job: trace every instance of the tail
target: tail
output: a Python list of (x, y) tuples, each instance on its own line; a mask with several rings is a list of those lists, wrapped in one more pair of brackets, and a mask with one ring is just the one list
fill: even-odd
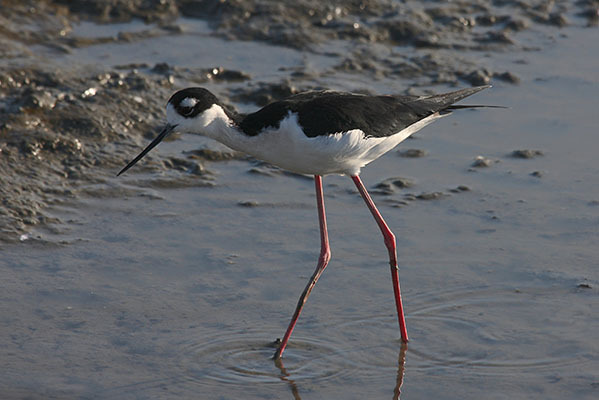
[(491, 87), (491, 85), (483, 85), (485, 86), (480, 86), (468, 88), (446, 93), (422, 97), (418, 99), (418, 102), (424, 106), (442, 114), (451, 112), (451, 111), (460, 109), (481, 108), (506, 108), (508, 107), (493, 105), (453, 105), (457, 102), (478, 92)]
[(494, 108), (507, 109), (510, 107), (495, 105), (452, 105), (446, 108), (446, 110), (471, 109), (469, 108)]

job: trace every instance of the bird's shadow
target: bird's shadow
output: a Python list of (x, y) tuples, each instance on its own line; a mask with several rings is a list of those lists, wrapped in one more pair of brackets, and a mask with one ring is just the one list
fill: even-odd
[[(408, 347), (407, 343), (402, 343), (400, 349), (398, 357), (397, 371), (394, 390), (393, 388), (393, 400), (400, 400), (401, 390), (403, 383), (405, 371), (405, 367), (406, 355)], [(294, 400), (301, 400), (299, 384), (293, 379), (292, 375), (287, 371), (281, 358), (275, 358), (273, 361), (275, 366), (279, 369), (280, 373), (279, 378), (288, 385)]]

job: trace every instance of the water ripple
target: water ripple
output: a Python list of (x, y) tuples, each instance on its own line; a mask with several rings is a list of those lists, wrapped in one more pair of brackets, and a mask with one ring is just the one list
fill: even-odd
[(330, 379), (344, 375), (351, 371), (351, 363), (343, 357), (342, 352), (327, 343), (313, 339), (308, 339), (297, 337), (287, 347), (282, 362), (276, 362), (272, 359), (275, 349), (274, 343), (265, 341), (266, 333), (256, 332), (235, 332), (215, 337), (201, 343), (190, 344), (184, 349), (181, 364), (188, 379), (197, 382), (209, 380), (220, 383), (236, 384), (259, 383), (265, 384), (280, 383), (284, 381), (289, 381), (291, 376), (293, 381), (309, 380), (313, 382)]

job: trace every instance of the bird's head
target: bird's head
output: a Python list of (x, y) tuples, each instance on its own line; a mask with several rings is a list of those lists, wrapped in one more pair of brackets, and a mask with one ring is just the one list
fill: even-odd
[(206, 89), (197, 87), (192, 87), (181, 90), (172, 95), (168, 102), (166, 107), (167, 115), (167, 124), (177, 128), (177, 131), (184, 133), (202, 133), (203, 130), (214, 121), (217, 110), (222, 108), (216, 96)]
[(192, 87), (181, 90), (172, 95), (168, 102), (166, 107), (167, 115), (167, 123), (159, 135), (135, 158), (117, 174), (117, 176), (123, 173), (135, 164), (157, 145), (171, 132), (175, 130), (184, 133), (196, 133), (200, 134), (209, 133), (208, 127), (218, 118), (227, 118), (223, 108), (220, 104), (216, 96), (206, 89), (197, 87)]

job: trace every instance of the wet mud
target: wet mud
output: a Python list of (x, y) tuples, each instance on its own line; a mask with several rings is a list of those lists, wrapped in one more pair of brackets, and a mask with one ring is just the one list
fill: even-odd
[[(79, 198), (82, 186), (101, 183), (130, 157), (131, 151), (153, 135), (163, 119), (163, 103), (181, 83), (217, 85), (220, 94), (232, 104), (260, 106), (303, 90), (324, 87), (323, 80), (336, 74), (363, 75), (375, 80), (385, 78), (410, 79), (403, 90), (407, 93), (423, 93), (419, 86), (466, 83), (476, 85), (491, 83), (496, 80), (517, 84), (520, 78), (512, 71), (492, 71), (475, 59), (462, 56), (459, 51), (465, 49), (492, 52), (541, 48), (519, 40), (519, 36), (538, 25), (555, 27), (556, 31), (567, 26), (595, 26), (597, 19), (597, 3), (592, 1), (520, 2), (503, 1), (433, 2), (353, 1), (335, 5), (317, 1), (220, 1), (216, 0), (94, 1), (20, 1), (2, 0), (0, 10), (0, 162), (3, 207), (0, 212), (0, 241), (14, 241), (35, 225), (61, 222), (45, 213), (47, 206)], [(187, 31), (180, 17), (206, 20), (212, 35), (231, 41), (263, 42), (336, 59), (329, 68), (282, 66), (281, 70), (288, 77), (273, 81), (250, 80), (251, 76), (241, 65), (235, 70), (216, 65), (183, 65), (137, 63), (111, 66), (62, 64), (60, 56), (102, 44), (129, 44), (166, 36), (179, 36)], [(184, 158), (157, 161), (151, 156), (143, 167), (191, 175), (201, 181), (211, 167), (203, 165), (220, 158), (229, 160), (230, 154), (191, 153)], [(87, 21), (105, 26), (137, 21), (147, 24), (140, 29), (107, 34), (99, 28), (96, 33), (78, 34), (77, 25)], [(407, 151), (403, 156), (420, 157), (420, 153)], [(416, 55), (410, 48), (430, 50)], [(488, 161), (476, 161), (474, 167), (484, 166)], [(528, 157), (527, 153), (514, 153), (514, 157)], [(373, 90), (363, 86), (355, 89), (369, 92)]]
[[(596, 269), (599, 210), (596, 107), (597, 89), (596, 50), (599, 3), (595, 0), (356, 1), (154, 0), (0, 0), (0, 345), (0, 398), (210, 399), (227, 398), (428, 398), (467, 399), (494, 398), (597, 399), (599, 347), (596, 339), (599, 277)], [(319, 253), (312, 177), (289, 173), (203, 138), (174, 134), (125, 175), (114, 175), (156, 135), (164, 121), (164, 104), (175, 90), (192, 85), (205, 86), (242, 113), (303, 90), (328, 88), (366, 93), (424, 94), (489, 83), (495, 86), (471, 100), (510, 108), (454, 112), (363, 169), (362, 176), (397, 239), (410, 341), (407, 349), (399, 345), (385, 248), (377, 227), (350, 179), (327, 175), (324, 187), (333, 257), (298, 325), (282, 364), (272, 363), (272, 340), (281, 336)]]

